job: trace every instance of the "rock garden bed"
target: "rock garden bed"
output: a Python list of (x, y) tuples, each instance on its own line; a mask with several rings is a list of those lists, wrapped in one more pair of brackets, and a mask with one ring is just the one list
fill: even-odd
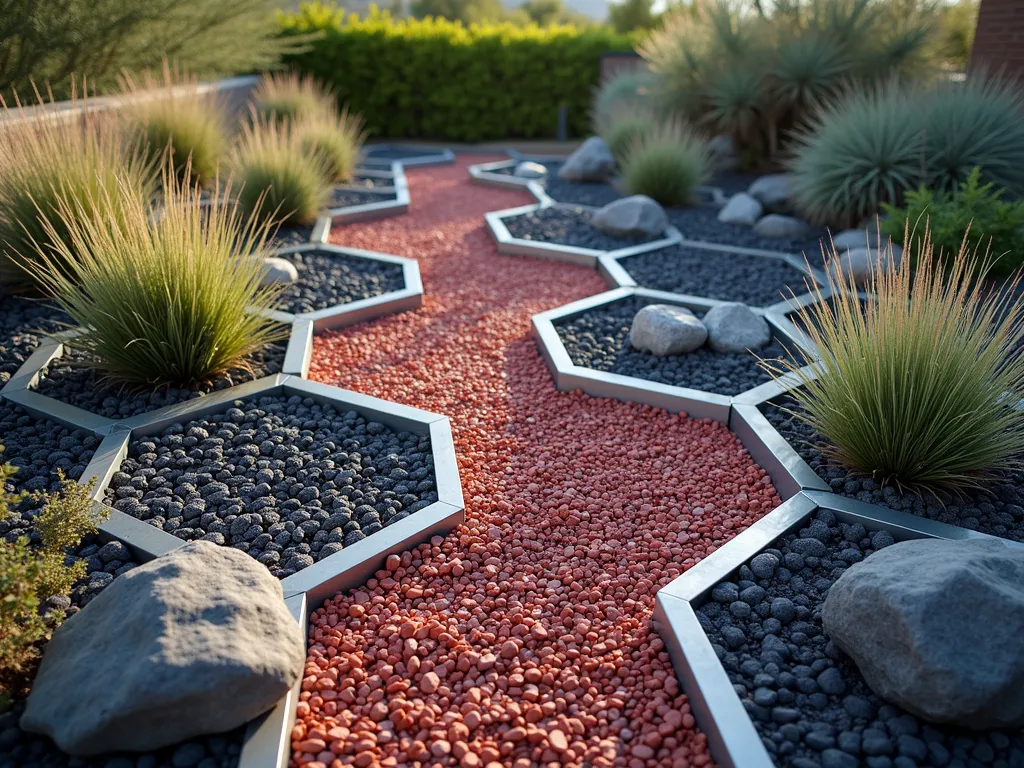
[(250, 369), (234, 368), (212, 380), (196, 384), (190, 387), (165, 387), (154, 390), (112, 383), (104, 380), (102, 375), (89, 366), (88, 356), (72, 347), (66, 347), (64, 355), (54, 360), (41, 371), (41, 378), (33, 389), (40, 394), (110, 419), (126, 419), (167, 406), (184, 402), (249, 381), (281, 372), (285, 356), (285, 343), (272, 344), (250, 358)]
[(238, 402), (224, 413), (173, 425), (158, 435), (132, 440), (128, 454), (106, 491), (106, 499), (114, 508), (148, 522), (185, 540), (203, 539), (242, 550), (266, 565), (272, 573), (282, 579), (430, 505), (438, 499), (429, 437), (391, 430), (356, 413), (295, 396), (269, 396)]
[(966, 490), (959, 496), (938, 492), (919, 495), (890, 486), (882, 487), (873, 479), (853, 476), (846, 470), (827, 459), (823, 454), (824, 439), (811, 428), (785, 410), (797, 407), (791, 398), (783, 398), (760, 406), (761, 411), (769, 422), (821, 479), (829, 485), (834, 493), (847, 497), (1003, 538), (1024, 542), (1024, 472), (995, 478), (986, 490)]
[(332, 192), (328, 208), (331, 210), (374, 203), (393, 201), (398, 198), (394, 191), (378, 191), (370, 185), (365, 188), (354, 188), (355, 185), (348, 185), (341, 187), (336, 187)]
[[(771, 377), (758, 366), (757, 359), (752, 353), (719, 353), (705, 346), (688, 353), (660, 356), (636, 349), (630, 344), (630, 331), (635, 315), (645, 306), (662, 303), (657, 300), (632, 296), (590, 309), (571, 319), (556, 322), (555, 326), (560, 339), (573, 363), (578, 366), (643, 379), (650, 381), (725, 395), (735, 395), (769, 381)], [(764, 359), (781, 356), (784, 351), (779, 341), (773, 338), (769, 344), (757, 352)], [(697, 312), (698, 318), (703, 318), (704, 313)]]
[(298, 280), (286, 287), (281, 297), (281, 309), (287, 312), (300, 313), (310, 312), (377, 296), (406, 288), (401, 265), (348, 255), (328, 250), (315, 249), (300, 252), (276, 254), (294, 265), (298, 273)]
[(870, 689), (856, 663), (838, 648), (824, 629), (821, 612), (830, 589), (847, 569), (895, 542), (890, 532), (840, 522), (832, 512), (820, 509), (798, 533), (782, 537), (742, 566), (734, 576), (716, 585), (705, 603), (695, 606), (697, 617), (774, 764), (793, 768), (913, 768), (917, 766), (1012, 766), (1024, 763), (1024, 735), (1014, 730), (972, 730), (927, 722), (881, 699)]
[(0, 296), (0, 387), (6, 384), (44, 339), (48, 335), (63, 330), (69, 321), (67, 315), (51, 304), (45, 302), (10, 296)]
[(821, 252), (821, 240), (828, 237), (827, 229), (807, 227), (805, 234), (793, 237), (764, 237), (757, 234), (752, 227), (718, 221), (718, 209), (708, 206), (695, 206), (686, 208), (667, 208), (666, 212), (671, 223), (677, 227), (685, 240), (701, 241), (745, 248), (792, 254), (803, 260), (804, 254), (812, 267), (821, 268), (824, 262)]
[(302, 245), (312, 242), (312, 238), (315, 227), (313, 224), (306, 226), (281, 227), (274, 233), (273, 237), (268, 239), (268, 247), (274, 249)]
[(806, 292), (808, 276), (783, 259), (726, 253), (679, 245), (619, 259), (618, 263), (639, 286), (664, 291), (748, 304), (754, 306), (769, 306)]
[(601, 251), (612, 251), (662, 239), (664, 235), (645, 237), (612, 236), (595, 229), (591, 223), (592, 211), (581, 207), (546, 207), (530, 212), (502, 219), (510, 234), (516, 238), (542, 243), (551, 243)]

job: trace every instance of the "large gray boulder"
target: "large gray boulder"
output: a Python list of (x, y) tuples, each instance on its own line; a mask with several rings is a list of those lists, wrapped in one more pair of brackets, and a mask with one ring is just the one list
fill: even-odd
[(613, 175), (615, 168), (615, 160), (605, 141), (599, 137), (591, 137), (584, 142), (562, 165), (558, 173), (559, 177), (567, 181), (588, 182), (604, 182)]
[(590, 222), (594, 228), (609, 235), (623, 237), (658, 237), (663, 235), (669, 224), (665, 211), (655, 200), (643, 195), (633, 195), (612, 202), (592, 214)]
[(739, 193), (732, 196), (727, 203), (719, 212), (717, 217), (720, 222), (740, 225), (753, 226), (763, 215), (763, 206), (757, 199), (745, 193)]
[(630, 343), (635, 348), (659, 356), (676, 355), (691, 352), (702, 346), (707, 338), (708, 333), (703, 323), (689, 310), (680, 306), (655, 304), (643, 307), (634, 317), (629, 334)]
[(715, 351), (721, 353), (741, 353), (748, 350), (755, 351), (767, 345), (771, 339), (771, 329), (763, 317), (744, 304), (738, 303), (726, 303), (714, 307), (706, 313), (703, 320), (708, 333), (707, 344)]
[(767, 238), (795, 238), (802, 237), (808, 234), (810, 229), (807, 223), (800, 219), (778, 214), (769, 214), (758, 220), (753, 226), (753, 230), (756, 235)]
[(748, 189), (748, 194), (757, 199), (764, 207), (767, 212), (786, 213), (790, 211), (791, 177), (787, 174), (771, 174), (756, 179)]
[(823, 610), (824, 628), (834, 642), (851, 657), (874, 692), (914, 714), (934, 722), (956, 724), (977, 729), (1024, 727), (1024, 553), (996, 541), (914, 540), (891, 545), (849, 568), (830, 588)]
[(281, 584), (265, 567), (239, 550), (197, 540), (121, 575), (56, 631), (45, 652), (20, 723), (24, 730), (49, 735), (64, 752), (75, 755), (151, 750), (205, 734), (233, 730), (271, 708), (300, 679), (305, 661), (303, 633), (283, 602)]

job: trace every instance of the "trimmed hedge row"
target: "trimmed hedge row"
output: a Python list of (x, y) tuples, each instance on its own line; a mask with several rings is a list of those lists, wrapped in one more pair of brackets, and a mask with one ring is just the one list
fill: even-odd
[(589, 113), (593, 90), (598, 83), (600, 53), (631, 50), (631, 38), (602, 27), (487, 25), (468, 26), (440, 19), (394, 20), (386, 13), (373, 12), (367, 18), (345, 17), (344, 12), (321, 4), (306, 4), (295, 14), (280, 16), (283, 35), (319, 34), (304, 53), (288, 56), (285, 62), (303, 72), (311, 73), (337, 89), (342, 102), (363, 115), (374, 137), (399, 137), (471, 142), (512, 138), (552, 138), (556, 133), (558, 105), (567, 106), (570, 135), (585, 135), (589, 130)]

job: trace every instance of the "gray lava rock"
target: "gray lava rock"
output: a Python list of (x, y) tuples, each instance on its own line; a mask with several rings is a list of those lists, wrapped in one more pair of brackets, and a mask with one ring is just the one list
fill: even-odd
[(24, 730), (49, 735), (63, 751), (79, 756), (118, 750), (140, 751), (158, 748), (204, 734), (220, 732), (240, 726), (273, 706), (300, 678), (305, 660), (304, 636), (283, 602), (280, 582), (244, 553), (200, 540), (122, 574), (55, 632), (46, 649), (20, 724)]
[(880, 696), (921, 717), (938, 723), (953, 723), (977, 729), (1024, 727), (1024, 656), (1021, 652), (1021, 638), (1024, 634), (1024, 554), (993, 541), (916, 540), (893, 544), (849, 568), (830, 589), (823, 610), (823, 624), (833, 641), (853, 659), (870, 687)]
[(758, 200), (764, 207), (766, 211), (773, 213), (787, 213), (790, 209), (791, 180), (789, 174), (771, 174), (759, 178), (752, 183), (748, 190), (748, 194)]
[(759, 350), (771, 341), (771, 330), (765, 319), (743, 304), (737, 303), (726, 303), (712, 308), (705, 315), (704, 324), (707, 329), (709, 346), (716, 352), (725, 353), (739, 353), (748, 350)]
[(643, 195), (633, 195), (610, 203), (594, 213), (591, 218), (591, 225), (600, 231), (613, 236), (637, 236), (656, 237), (662, 235), (668, 226), (668, 220), (664, 210), (655, 200)]
[(520, 178), (533, 179), (544, 178), (547, 174), (547, 168), (539, 163), (528, 161), (523, 161), (518, 164), (513, 171), (513, 175)]
[(590, 182), (604, 182), (613, 175), (615, 167), (615, 160), (605, 141), (599, 137), (591, 137), (584, 142), (562, 165), (558, 172), (560, 178), (567, 181)]
[(629, 334), (629, 341), (633, 347), (659, 356), (674, 355), (691, 352), (702, 346), (707, 338), (708, 332), (704, 325), (690, 310), (678, 306), (654, 304), (643, 307), (635, 316)]
[(262, 260), (262, 285), (289, 284), (298, 281), (298, 272), (296, 268), (292, 263), (285, 259), (276, 257), (267, 257)]
[(769, 214), (760, 219), (753, 227), (754, 233), (761, 237), (772, 238), (797, 238), (806, 235), (810, 230), (809, 224), (800, 219), (778, 214)]
[(746, 193), (739, 193), (732, 196), (718, 214), (718, 221), (725, 223), (752, 226), (761, 218), (764, 210), (760, 201)]

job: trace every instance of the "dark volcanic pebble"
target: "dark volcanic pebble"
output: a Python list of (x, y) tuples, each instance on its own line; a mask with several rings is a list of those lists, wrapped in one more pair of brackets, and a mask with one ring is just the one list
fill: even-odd
[(307, 244), (312, 241), (313, 225), (308, 226), (282, 227), (268, 240), (268, 248), (282, 248)]
[(783, 260), (764, 257), (729, 254), (683, 246), (672, 246), (620, 260), (620, 264), (640, 286), (659, 290), (743, 303), (753, 306), (768, 306), (808, 291), (805, 281), (811, 278)]
[[(779, 768), (914, 768), (918, 766), (1024, 766), (1024, 733), (1001, 731), (977, 732), (926, 723), (874, 695), (852, 661), (832, 644), (822, 628), (821, 614), (827, 592), (845, 569), (894, 541), (887, 532), (868, 533), (862, 525), (839, 523), (833, 513), (821, 510), (799, 534), (783, 537), (740, 569), (736, 577), (713, 588), (711, 599), (697, 609), (697, 616), (769, 754)], [(770, 572), (763, 558), (770, 554), (777, 563)]]
[(370, 145), (365, 148), (365, 155), (376, 160), (383, 160), (400, 161), (423, 157), (439, 157), (443, 150), (426, 147), (384, 146), (378, 146)]
[(1024, 543), (1024, 473), (1009, 474), (993, 480), (987, 491), (967, 490), (959, 497), (944, 492), (926, 493), (920, 496), (911, 492), (903, 492), (892, 486), (881, 487), (872, 479), (854, 475), (825, 457), (821, 450), (825, 440), (810, 427), (784, 410), (797, 408), (791, 399), (774, 404), (770, 403), (761, 406), (761, 410), (767, 419), (811, 467), (837, 494), (957, 526)]
[(44, 369), (42, 378), (34, 389), (40, 393), (106, 418), (125, 419), (166, 406), (179, 403), (252, 380), (281, 372), (285, 353), (284, 343), (271, 345), (251, 358), (251, 370), (233, 369), (208, 382), (188, 387), (163, 387), (157, 390), (136, 389), (131, 386), (104, 382), (101, 376), (87, 366), (88, 357), (72, 349)]
[(513, 237), (544, 243), (553, 243), (603, 251), (613, 251), (660, 239), (663, 235), (651, 238), (615, 237), (600, 232), (590, 224), (591, 211), (581, 208), (558, 208), (551, 207), (539, 209), (533, 212), (503, 219), (504, 223)]
[(371, 188), (359, 189), (337, 187), (333, 189), (329, 207), (333, 209), (349, 207), (379, 202), (396, 200), (396, 194), (375, 191)]
[[(756, 358), (751, 354), (721, 354), (704, 347), (688, 354), (660, 357), (631, 348), (628, 337), (633, 317), (643, 306), (659, 302), (630, 297), (587, 312), (569, 321), (556, 325), (557, 331), (573, 363), (587, 368), (725, 395), (735, 395), (769, 381), (771, 377), (758, 366)], [(763, 359), (780, 357), (785, 352), (776, 340), (757, 352)]]
[(43, 340), (44, 336), (60, 331), (71, 321), (66, 314), (52, 305), (42, 301), (4, 295), (0, 295), (0, 388), (4, 385), (16, 372)]
[(803, 260), (805, 254), (812, 267), (820, 267), (824, 264), (821, 252), (821, 238), (828, 236), (826, 229), (812, 228), (808, 236), (800, 238), (765, 238), (757, 236), (751, 227), (721, 222), (717, 220), (718, 209), (710, 206), (692, 206), (694, 207), (666, 209), (670, 222), (679, 229), (684, 239), (756, 249), (795, 254)]
[(562, 162), (543, 162), (548, 171), (547, 176), (539, 180), (549, 196), (557, 202), (598, 207), (602, 207), (627, 195), (608, 183), (600, 182), (596, 183), (567, 181), (559, 178), (558, 171), (561, 166)]
[(760, 175), (741, 171), (717, 172), (707, 183), (707, 185), (717, 187), (722, 191), (726, 198), (738, 193), (747, 191), (752, 183), (758, 179)]
[(170, 427), (160, 435), (132, 442), (128, 457), (112, 480), (106, 499), (117, 509), (188, 540), (205, 539), (246, 551), (282, 579), (437, 501), (429, 437), (394, 431), (355, 413), (297, 397), (276, 396), (243, 401), (221, 414)]
[(401, 290), (405, 287), (403, 270), (400, 265), (336, 253), (324, 250), (313, 250), (304, 252), (280, 254), (280, 257), (292, 262), (298, 271), (298, 281), (287, 286), (280, 298), (280, 309), (294, 313), (310, 312), (384, 294), (393, 291)]

